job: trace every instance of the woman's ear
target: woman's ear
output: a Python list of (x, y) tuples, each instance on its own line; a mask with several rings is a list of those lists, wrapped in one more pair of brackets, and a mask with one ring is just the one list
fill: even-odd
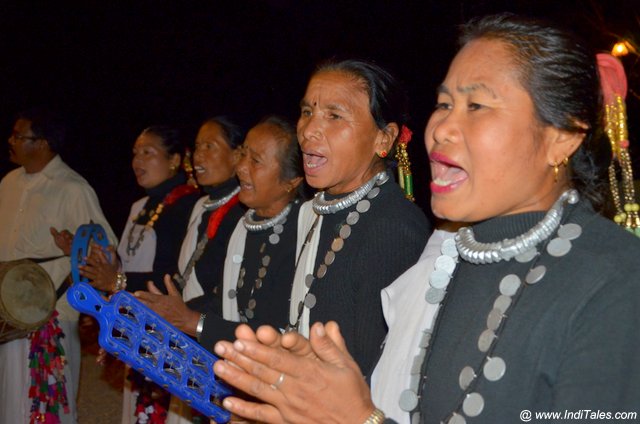
[(242, 146), (239, 146), (232, 150), (232, 152), (231, 161), (233, 166), (236, 167), (240, 159), (241, 154), (241, 150)]
[(395, 122), (391, 122), (383, 129), (378, 131), (378, 135), (375, 142), (375, 153), (386, 152), (386, 153), (390, 152), (399, 133), (399, 126)]
[(550, 126), (545, 129), (548, 146), (547, 155), (548, 165), (553, 166), (561, 163), (566, 159), (571, 157), (580, 146), (584, 140), (588, 127), (587, 125), (581, 123), (577, 123), (577, 126), (581, 127), (584, 131), (584, 132), (569, 131)]
[(170, 164), (173, 169), (177, 170), (180, 168), (181, 162), (181, 155), (178, 153), (173, 153), (175, 154), (171, 155)]
[(286, 191), (291, 192), (295, 192), (298, 187), (304, 181), (304, 177), (299, 176), (289, 180), (288, 185), (289, 189)]

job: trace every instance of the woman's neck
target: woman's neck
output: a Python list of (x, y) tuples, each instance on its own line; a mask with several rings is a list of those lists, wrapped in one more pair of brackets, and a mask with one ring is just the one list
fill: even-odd
[(385, 168), (383, 162), (377, 162), (370, 167), (358, 178), (356, 178), (348, 182), (342, 182), (331, 187), (326, 188), (325, 191), (329, 194), (333, 196), (338, 196), (352, 192), (366, 183), (378, 173), (384, 171)]
[(186, 176), (182, 173), (177, 173), (177, 174), (165, 180), (161, 183), (151, 188), (144, 189), (148, 196), (153, 197), (163, 196), (179, 185), (186, 183)]
[(270, 205), (264, 208), (255, 208), (255, 215), (262, 218), (270, 218), (275, 216), (281, 212), (291, 201), (293, 201), (294, 197), (289, 197), (281, 199), (276, 201)]
[(233, 191), (238, 185), (237, 178), (236, 180), (235, 176), (219, 184), (215, 185), (202, 186), (202, 190), (209, 195), (210, 199), (214, 200), (225, 196)]

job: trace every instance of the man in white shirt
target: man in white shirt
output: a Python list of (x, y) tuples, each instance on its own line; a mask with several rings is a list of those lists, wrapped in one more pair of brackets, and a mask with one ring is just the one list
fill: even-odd
[[(0, 263), (25, 258), (49, 258), (63, 255), (62, 251), (55, 245), (52, 233), (56, 229), (75, 231), (79, 225), (92, 221), (104, 226), (110, 240), (115, 244), (115, 237), (101, 210), (97, 196), (86, 180), (64, 163), (58, 154), (64, 135), (64, 129), (52, 114), (46, 111), (34, 109), (19, 115), (8, 140), (10, 160), (21, 167), (9, 172), (0, 182)], [(28, 337), (0, 344), (0, 385), (3, 389), (0, 398), (0, 423), (28, 423), (33, 402), (29, 397), (29, 388), (31, 381), (28, 359), (30, 344)], [(64, 350), (67, 363), (64, 368), (69, 414), (61, 406), (58, 413), (62, 423), (77, 423), (76, 402), (81, 358), (78, 331), (78, 313), (68, 303), (63, 294), (56, 303), (57, 318), (65, 336), (60, 341)], [(40, 263), (49, 275), (57, 290), (70, 272), (70, 260), (67, 256)]]

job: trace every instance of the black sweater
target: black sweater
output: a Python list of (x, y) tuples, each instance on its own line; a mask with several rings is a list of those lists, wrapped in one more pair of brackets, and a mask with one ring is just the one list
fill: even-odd
[[(331, 320), (338, 322), (349, 350), (365, 375), (370, 372), (379, 356), (379, 350), (387, 331), (382, 311), (380, 291), (391, 283), (418, 260), (425, 246), (432, 229), (423, 212), (406, 198), (396, 183), (389, 181), (381, 186), (379, 195), (371, 200), (369, 211), (360, 215), (360, 220), (353, 226), (350, 237), (345, 240), (343, 248), (337, 253), (324, 278), (315, 280), (310, 290), (316, 297), (317, 302), (310, 312), (310, 325), (317, 321), (324, 322)], [(336, 213), (324, 216), (313, 274), (324, 259), (348, 214), (356, 209), (355, 205)]]
[[(640, 240), (594, 212), (585, 201), (565, 211), (564, 222), (580, 224), (583, 235), (571, 241), (572, 249), (563, 257), (553, 257), (539, 247), (542, 254), (536, 265), (546, 265), (546, 273), (539, 283), (526, 286), (520, 298), (507, 312), (503, 330), (491, 355), (502, 358), (506, 364), (506, 372), (500, 381), (487, 381), (480, 372), (473, 390), (484, 397), (484, 411), (475, 418), (466, 417), (467, 423), (520, 423), (520, 412), (525, 409), (532, 412), (593, 410), (607, 412), (640, 411), (640, 256)], [(479, 266), (462, 261), (450, 286), (438, 331), (433, 340), (433, 353), (426, 370), (427, 382), (420, 406), (426, 423), (438, 423), (455, 410), (463, 394), (457, 381), (464, 366), (482, 367), (484, 355), (477, 348), (478, 338), (487, 326), (486, 319), (499, 292), (499, 282), (508, 274), (516, 274), (523, 280), (532, 264), (511, 261)], [(476, 237), (480, 242), (493, 242), (525, 233), (543, 217), (541, 212), (494, 218), (473, 227)], [(584, 415), (573, 422), (594, 422)]]
[[(254, 285), (264, 254), (258, 251), (264, 242), (266, 246), (264, 253), (270, 256), (270, 262), (261, 288), (254, 291), (252, 298), (256, 300), (256, 306), (254, 312), (254, 317), (248, 320), (248, 324), (255, 329), (262, 325), (268, 324), (276, 328), (284, 328), (288, 321), (288, 300), (290, 296), (294, 272), (297, 232), (297, 224), (300, 202), (294, 204), (288, 215), (283, 231), (280, 235), (280, 240), (277, 245), (270, 244), (268, 238), (273, 233), (271, 229), (253, 233), (248, 231), (245, 243), (242, 266), (245, 270), (244, 284), (242, 288), (238, 290), (238, 309), (245, 309), (250, 298), (249, 294)], [(200, 344), (212, 352), (215, 343), (220, 340), (235, 340), (234, 331), (240, 323), (224, 320), (221, 311), (217, 311), (212, 306), (207, 314), (200, 340)], [(228, 292), (221, 295), (227, 296)]]

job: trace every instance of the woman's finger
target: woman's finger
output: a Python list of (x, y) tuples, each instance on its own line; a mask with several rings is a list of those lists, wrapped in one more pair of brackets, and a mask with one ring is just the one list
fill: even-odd
[[(276, 404), (280, 400), (281, 402), (282, 393), (277, 389), (285, 383), (282, 380), (277, 387), (279, 380), (279, 374), (274, 372), (271, 378), (271, 384), (249, 373), (245, 370), (239, 367), (228, 363), (222, 360), (217, 360), (214, 365), (214, 372), (216, 376), (224, 380), (241, 391), (253, 396), (262, 401), (271, 404)], [(234, 363), (242, 362), (236, 357)]]
[(100, 248), (101, 249), (94, 249), (96, 262), (100, 263), (101, 264), (109, 264), (110, 262), (106, 255), (104, 251)]
[[(214, 348), (215, 353), (221, 357), (231, 362), (235, 367), (240, 369), (269, 386), (276, 383), (280, 377), (280, 373), (285, 373), (288, 371), (266, 365), (247, 356), (236, 348), (240, 345), (239, 341), (232, 343), (225, 341), (221, 341), (216, 344)], [(287, 353), (280, 348), (272, 350), (278, 352)]]
[[(277, 347), (281, 345), (282, 334), (274, 328), (270, 326), (265, 325), (258, 328), (255, 333), (255, 337), (252, 339), (258, 341), (266, 346)], [(237, 337), (238, 339), (242, 339), (244, 337)], [(247, 340), (252, 340), (251, 338)]]
[[(242, 355), (243, 359), (248, 366), (254, 366), (255, 370), (246, 370), (255, 375), (256, 372), (262, 372), (262, 366), (279, 373), (283, 372), (297, 377), (298, 373), (305, 364), (306, 355), (300, 355), (299, 352), (293, 353), (280, 346), (266, 346), (258, 341), (242, 340), (236, 340), (233, 344), (233, 349)], [(304, 338), (298, 335), (296, 338), (301, 346), (304, 342)]]
[(106, 256), (110, 259), (109, 263), (112, 265), (116, 265), (117, 255), (115, 247), (116, 246), (110, 245), (106, 246), (108, 247), (102, 249), (102, 250)]
[(262, 423), (276, 424), (283, 423), (284, 421), (278, 410), (274, 407), (270, 405), (247, 401), (236, 397), (228, 397), (223, 400), (223, 406), (231, 412), (245, 418)]
[(170, 275), (169, 274), (165, 274), (164, 279), (164, 283), (167, 290), (167, 292), (170, 296), (174, 296), (181, 297), (181, 294), (176, 287)]
[(290, 352), (295, 355), (312, 358), (316, 358), (317, 356), (313, 351), (310, 344), (308, 339), (296, 332), (291, 332), (283, 335), (281, 341), (282, 347), (286, 349)]
[(245, 324), (241, 324), (236, 327), (235, 334), (237, 339), (246, 340), (257, 341), (257, 333), (262, 327), (258, 328), (258, 331), (254, 332), (254, 330), (249, 326)]
[[(150, 293), (157, 295), (163, 295), (163, 293), (158, 289), (153, 281), (148, 281), (147, 284), (147, 291)], [(140, 298), (142, 296), (140, 296), (136, 294), (136, 296)]]
[(336, 345), (339, 349), (348, 354), (348, 349), (345, 341), (340, 331), (338, 323), (334, 321), (329, 321), (325, 326), (325, 330), (328, 336)]
[(343, 338), (337, 328), (332, 329), (333, 334), (337, 339), (337, 344), (328, 335), (325, 327), (322, 323), (317, 322), (310, 328), (310, 343), (316, 355), (323, 361), (331, 364), (339, 368), (353, 368), (353, 359), (347, 351)]
[(93, 267), (87, 266), (79, 266), (78, 268), (80, 272), (81, 275), (92, 280), (98, 275), (94, 272), (94, 271)]

